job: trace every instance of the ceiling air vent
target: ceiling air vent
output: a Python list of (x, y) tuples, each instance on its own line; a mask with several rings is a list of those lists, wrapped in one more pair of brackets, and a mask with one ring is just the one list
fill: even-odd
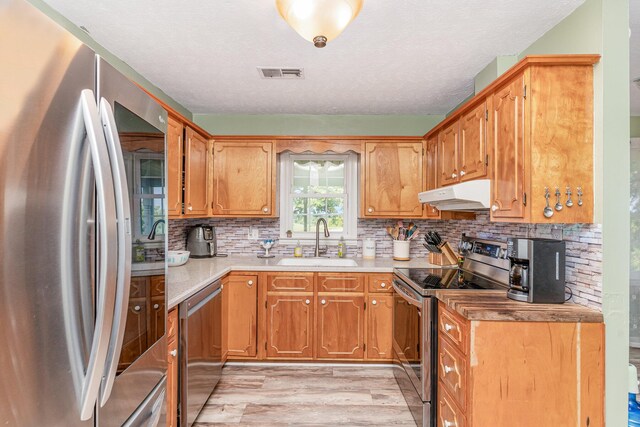
[(304, 79), (304, 70), (301, 68), (287, 68), (265, 67), (257, 67), (261, 78), (266, 79)]

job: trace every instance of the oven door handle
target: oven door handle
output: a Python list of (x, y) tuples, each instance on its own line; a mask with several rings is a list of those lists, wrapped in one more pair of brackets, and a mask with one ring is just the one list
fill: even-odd
[(419, 308), (422, 308), (422, 304), (421, 297), (416, 294), (412, 291), (408, 289), (400, 282), (394, 279), (392, 283), (393, 287), (398, 294), (402, 296), (404, 300), (410, 304)]

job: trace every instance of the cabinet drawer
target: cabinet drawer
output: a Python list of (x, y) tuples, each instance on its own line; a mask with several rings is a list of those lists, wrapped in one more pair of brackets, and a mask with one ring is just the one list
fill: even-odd
[(150, 289), (152, 297), (159, 296), (165, 296), (165, 275), (159, 276), (151, 276), (150, 281), (151, 285)]
[(466, 419), (464, 413), (456, 404), (453, 398), (448, 394), (443, 386), (442, 382), (438, 382), (438, 395), (437, 418), (436, 427), (466, 427)]
[(318, 273), (317, 277), (318, 285), (317, 292), (364, 292), (364, 277), (362, 274), (354, 273)]
[(147, 296), (147, 285), (149, 278), (148, 276), (140, 276), (138, 277), (132, 277), (130, 287), (130, 298), (143, 298)]
[(313, 292), (314, 289), (313, 284), (313, 279), (314, 273), (296, 273), (294, 272), (290, 273), (285, 273), (267, 274), (267, 291), (272, 292)]
[(449, 339), (455, 346), (459, 350), (466, 355), (467, 353), (467, 347), (468, 325), (467, 321), (456, 313), (451, 312), (444, 304), (440, 303), (439, 305), (438, 324), (439, 334)]
[(467, 370), (465, 357), (445, 340), (441, 338), (439, 339), (438, 362), (438, 376), (440, 381), (450, 394), (454, 398), (461, 408), (465, 408), (466, 401), (467, 381)]
[(368, 275), (368, 292), (392, 292), (392, 274), (381, 274), (379, 275)]

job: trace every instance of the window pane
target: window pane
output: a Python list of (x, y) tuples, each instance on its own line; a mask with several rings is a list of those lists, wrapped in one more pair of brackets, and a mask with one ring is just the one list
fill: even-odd
[(162, 195), (164, 190), (163, 174), (164, 162), (162, 159), (140, 159), (140, 171), (141, 193), (144, 194), (149, 194)]
[(294, 203), (293, 228), (292, 231), (297, 232), (315, 232), (316, 224), (319, 218), (326, 218), (330, 232), (342, 232), (344, 229), (344, 199), (338, 198), (295, 198)]
[[(140, 233), (145, 236), (149, 234), (153, 225), (157, 220), (164, 219), (163, 208), (164, 198), (145, 198), (140, 200), (140, 213), (141, 211), (139, 227)], [(165, 228), (166, 224), (160, 223), (156, 229), (156, 235), (165, 235)]]
[(293, 163), (293, 178), (292, 193), (316, 193), (320, 194), (335, 193), (344, 193), (345, 183), (344, 185), (345, 162), (342, 160), (295, 160)]

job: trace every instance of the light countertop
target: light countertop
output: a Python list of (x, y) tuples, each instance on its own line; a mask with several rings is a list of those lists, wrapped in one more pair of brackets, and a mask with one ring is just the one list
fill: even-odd
[(312, 266), (308, 267), (294, 266), (281, 266), (277, 263), (284, 257), (278, 257), (266, 259), (261, 259), (254, 256), (231, 256), (201, 259), (190, 259), (185, 265), (178, 267), (172, 267), (168, 268), (167, 286), (168, 308), (173, 308), (211, 283), (232, 271), (275, 271), (344, 272), (389, 273), (393, 272), (393, 268), (439, 268), (440, 266), (431, 264), (424, 258), (416, 258), (409, 261), (395, 261), (391, 258), (378, 258), (374, 259), (352, 258), (358, 265), (349, 267), (324, 267)]

